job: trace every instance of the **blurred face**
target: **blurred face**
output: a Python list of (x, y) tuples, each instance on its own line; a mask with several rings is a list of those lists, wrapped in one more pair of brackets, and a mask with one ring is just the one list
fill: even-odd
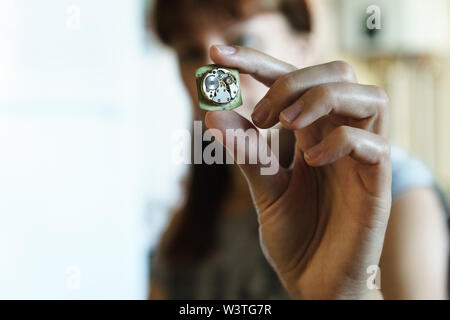
[[(212, 45), (221, 44), (244, 46), (259, 50), (301, 68), (313, 63), (312, 54), (311, 36), (305, 33), (293, 32), (284, 16), (279, 13), (264, 13), (255, 15), (248, 19), (234, 24), (224, 28), (216, 26), (213, 20), (205, 21), (194, 34), (190, 34), (174, 43), (175, 48), (178, 58), (181, 76), (191, 98), (193, 108), (194, 118), (200, 120), (204, 118), (205, 111), (199, 108), (197, 102), (197, 94), (195, 76), (195, 70), (201, 66), (213, 63), (209, 57), (209, 49)], [(235, 110), (248, 119), (254, 107), (263, 96), (268, 88), (247, 75), (241, 75), (241, 86), (244, 106)]]

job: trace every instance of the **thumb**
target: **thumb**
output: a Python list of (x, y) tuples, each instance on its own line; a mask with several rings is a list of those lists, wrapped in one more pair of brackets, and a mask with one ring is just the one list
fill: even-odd
[(229, 154), (238, 165), (246, 178), (255, 201), (260, 211), (278, 199), (282, 192), (286, 189), (288, 181), (288, 173), (286, 169), (280, 166), (277, 158), (268, 145), (265, 139), (251, 122), (234, 111), (211, 111), (206, 114), (205, 121), (208, 128), (217, 130), (211, 130), (216, 139), (224, 145)]

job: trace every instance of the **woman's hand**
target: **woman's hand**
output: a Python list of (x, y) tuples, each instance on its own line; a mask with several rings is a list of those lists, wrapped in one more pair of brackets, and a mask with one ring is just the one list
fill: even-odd
[[(358, 84), (354, 73), (349, 65), (343, 62), (333, 62), (303, 69), (299, 69), (252, 49), (237, 47), (235, 51), (214, 45), (211, 49), (211, 58), (218, 64), (236, 68), (270, 87), (268, 93), (257, 105), (252, 115), (253, 121), (259, 128), (269, 128), (280, 121), (284, 127), (295, 132), (296, 140), (294, 161), (289, 169), (282, 168), (274, 175), (261, 176), (260, 169), (264, 164), (240, 164), (241, 168), (248, 181), (258, 213), (261, 243), (264, 253), (285, 286), (294, 298), (321, 299), (348, 298), (377, 298), (382, 296), (377, 290), (371, 291), (367, 286), (367, 268), (372, 265), (378, 265), (391, 206), (391, 169), (387, 134), (388, 100), (385, 93), (377, 87)], [(221, 130), (225, 138), (225, 129), (244, 129), (255, 128), (252, 123), (235, 112), (217, 111), (206, 114), (207, 127)], [(232, 146), (236, 157), (235, 142), (224, 139), (223, 143), (229, 150)]]

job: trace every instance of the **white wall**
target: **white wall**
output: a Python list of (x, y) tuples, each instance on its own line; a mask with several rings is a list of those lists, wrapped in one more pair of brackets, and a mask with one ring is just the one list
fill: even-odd
[[(148, 251), (163, 224), (167, 209), (177, 195), (177, 180), (182, 168), (173, 166), (170, 161), (171, 142), (166, 119), (170, 116), (175, 118), (172, 127), (185, 126), (187, 114), (183, 92), (175, 75), (176, 68), (168, 53), (153, 44), (145, 44), (142, 17), (142, 0), (111, 1), (103, 0), (0, 0), (0, 298), (56, 299), (77, 298), (88, 299), (145, 298), (147, 293)], [(75, 20), (79, 9), (79, 29)], [(174, 96), (174, 87), (181, 93)], [(167, 105), (170, 97), (173, 105)]]

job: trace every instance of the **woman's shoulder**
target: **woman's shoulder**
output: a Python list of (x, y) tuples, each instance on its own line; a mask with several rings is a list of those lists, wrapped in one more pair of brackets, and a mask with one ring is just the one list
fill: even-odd
[(396, 145), (392, 145), (391, 148), (392, 176), (392, 195), (394, 199), (406, 191), (415, 188), (428, 187), (435, 188), (435, 179), (433, 173), (423, 161), (412, 155), (404, 149)]

